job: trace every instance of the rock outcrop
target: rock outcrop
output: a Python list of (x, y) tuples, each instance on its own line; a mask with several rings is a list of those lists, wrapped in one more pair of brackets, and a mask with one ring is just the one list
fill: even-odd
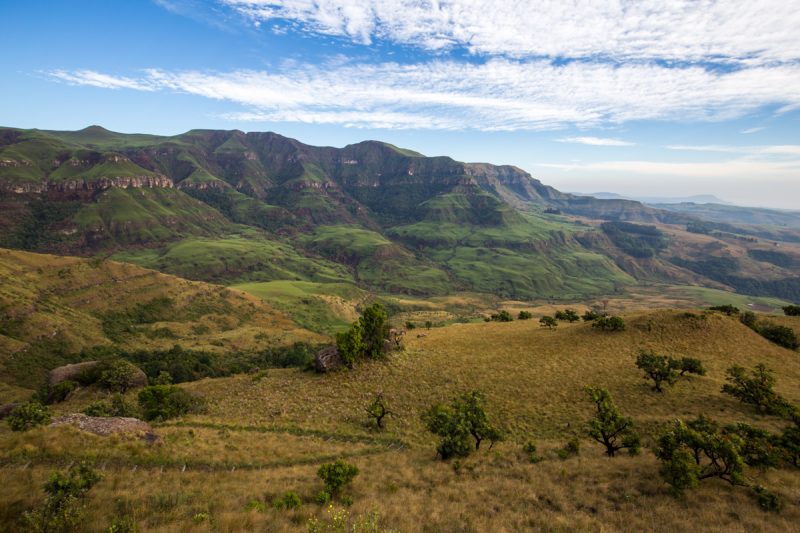
[[(51, 391), (54, 386), (66, 380), (76, 381), (81, 374), (101, 364), (101, 361), (88, 361), (84, 362), (71, 364), (55, 368), (49, 372), (47, 381), (48, 387)], [(143, 387), (147, 385), (147, 376), (142, 370), (132, 365), (130, 366), (134, 369), (134, 374), (131, 379), (131, 388)]]
[(330, 346), (322, 349), (315, 355), (315, 369), (319, 372), (328, 372), (339, 368), (344, 364), (336, 346)]
[(83, 431), (89, 432), (97, 435), (106, 436), (114, 434), (135, 433), (149, 442), (156, 442), (159, 438), (149, 424), (139, 419), (126, 417), (94, 417), (79, 413), (73, 413), (56, 418), (49, 426), (54, 427), (69, 425), (75, 427)]

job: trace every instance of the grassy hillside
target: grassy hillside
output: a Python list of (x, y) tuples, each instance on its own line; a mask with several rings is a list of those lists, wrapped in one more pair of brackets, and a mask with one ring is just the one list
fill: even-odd
[[(141, 441), (98, 437), (67, 429), (41, 429), (19, 435), (0, 428), (0, 459), (7, 490), (0, 506), (0, 522), (10, 523), (21, 509), (34, 505), (45, 474), (55, 466), (88, 457), (101, 466), (104, 478), (89, 495), (90, 531), (101, 531), (114, 517), (129, 516), (147, 531), (268, 530), (304, 530), (309, 516), (325, 517), (326, 508), (312, 502), (322, 485), (314, 476), (319, 464), (342, 456), (362, 469), (350, 492), (354, 501), (348, 512), (355, 516), (378, 510), (382, 526), (401, 531), (512, 531), (525, 530), (790, 531), (800, 519), (800, 478), (792, 470), (747, 471), (751, 481), (765, 485), (786, 499), (786, 508), (779, 514), (762, 512), (746, 489), (705, 481), (684, 500), (672, 498), (657, 474), (658, 463), (647, 449), (640, 457), (604, 458), (599, 446), (583, 437), (580, 457), (560, 461), (554, 451), (573, 435), (581, 435), (592, 410), (581, 387), (591, 384), (609, 387), (623, 413), (633, 416), (649, 444), (657, 428), (675, 418), (705, 414), (723, 422), (743, 421), (772, 430), (782, 426), (775, 418), (761, 415), (719, 392), (726, 367), (764, 362), (779, 371), (777, 390), (794, 402), (800, 401), (800, 359), (797, 354), (772, 345), (734, 319), (717, 314), (659, 311), (625, 315), (627, 331), (601, 334), (587, 324), (561, 325), (554, 331), (540, 329), (536, 321), (458, 325), (430, 330), (425, 337), (409, 336), (407, 350), (384, 363), (363, 364), (353, 371), (320, 376), (295, 370), (273, 370), (259, 382), (246, 376), (200, 381), (185, 386), (209, 399), (209, 411), (156, 427), (164, 443), (151, 447)], [(486, 392), (490, 417), (506, 430), (507, 440), (462, 461), (443, 463), (434, 458), (434, 440), (423, 430), (418, 414), (431, 405), (473, 388)], [(703, 359), (709, 374), (682, 380), (662, 396), (652, 391), (632, 362), (639, 348)], [(363, 408), (377, 391), (382, 391), (396, 414), (382, 433), (368, 428)], [(306, 503), (298, 510), (271, 509), (269, 502), (289, 489), (297, 492)], [(522, 456), (521, 445), (535, 439), (545, 460), (533, 465)], [(57, 407), (65, 412), (85, 404), (88, 398), (77, 398)], [(251, 500), (266, 501), (265, 511), (247, 510)]]
[(179, 342), (183, 347), (217, 351), (254, 348), (303, 340), (317, 340), (318, 336), (298, 326), (283, 313), (259, 299), (237, 290), (177, 278), (123, 263), (46, 255), (0, 249), (0, 365), (3, 369), (0, 380), (12, 385), (37, 386), (45, 370), (69, 360), (75, 352), (91, 346), (115, 344), (124, 348), (168, 348)]

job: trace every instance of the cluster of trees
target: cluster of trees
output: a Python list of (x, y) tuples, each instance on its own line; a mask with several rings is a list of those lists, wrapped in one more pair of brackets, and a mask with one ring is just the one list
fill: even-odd
[(380, 359), (386, 354), (385, 342), (389, 334), (389, 326), (387, 314), (379, 302), (366, 308), (359, 319), (351, 324), (347, 331), (336, 334), (336, 346), (343, 363), (351, 368), (358, 360), (367, 358), (372, 359)]
[(740, 318), (741, 322), (765, 338), (778, 345), (793, 350), (797, 350), (800, 346), (800, 340), (793, 329), (785, 326), (779, 325), (767, 320), (758, 320), (757, 316), (752, 311), (745, 311)]
[[(579, 321), (581, 318), (575, 310), (568, 308), (564, 310), (559, 310), (555, 312), (554, 316), (547, 315), (542, 317), (539, 322), (541, 327), (546, 327), (550, 329), (556, 328), (558, 325), (558, 321), (565, 321), (571, 323)], [(585, 312), (582, 319), (587, 322), (596, 320), (602, 316), (600, 314), (590, 310)]]
[(669, 242), (667, 236), (655, 226), (635, 224), (621, 221), (604, 222), (601, 227), (610, 240), (625, 253), (631, 256), (639, 258), (651, 258), (667, 248)]

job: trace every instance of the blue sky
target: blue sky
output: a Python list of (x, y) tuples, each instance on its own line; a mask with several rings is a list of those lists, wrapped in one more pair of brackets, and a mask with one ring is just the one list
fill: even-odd
[(278, 132), (310, 144), (341, 146), (366, 139), (380, 139), (430, 155), (449, 155), (459, 160), (518, 165), (543, 181), (566, 191), (610, 191), (632, 195), (675, 196), (709, 193), (740, 204), (800, 209), (800, 11), (786, 1), (716, 2), (587, 1), (559, 2), (372, 0), (208, 0), (54, 1), (6, 0), (0, 4), (0, 66), (2, 70), (0, 125), (73, 130), (95, 123), (117, 131), (176, 134), (196, 127)]

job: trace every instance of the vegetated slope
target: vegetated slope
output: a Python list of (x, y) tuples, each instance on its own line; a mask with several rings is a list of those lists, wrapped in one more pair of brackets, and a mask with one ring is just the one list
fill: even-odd
[[(35, 504), (35, 492), (54, 462), (67, 462), (91, 456), (99, 464), (108, 464), (104, 479), (92, 493), (91, 522), (105, 525), (115, 516), (112, 502), (121, 497), (141, 528), (160, 532), (190, 526), (199, 509), (208, 509), (216, 527), (228, 530), (260, 529), (303, 530), (309, 517), (325, 517), (327, 506), (313, 503), (321, 485), (315, 474), (320, 464), (341, 456), (361, 470), (351, 489), (353, 516), (377, 510), (385, 527), (416, 531), (422, 523), (434, 531), (512, 531), (558, 527), (564, 530), (650, 530), (655, 523), (665, 530), (792, 530), (799, 517), (800, 480), (793, 470), (749, 470), (749, 477), (783, 496), (787, 507), (779, 514), (762, 512), (746, 489), (706, 480), (684, 500), (674, 499), (658, 475), (658, 462), (646, 448), (640, 457), (605, 458), (600, 446), (586, 438), (584, 424), (593, 412), (582, 387), (589, 384), (610, 388), (621, 411), (635, 419), (649, 445), (656, 428), (678, 417), (685, 419), (704, 414), (722, 422), (740, 421), (775, 430), (782, 424), (720, 393), (725, 369), (735, 364), (751, 367), (760, 361), (777, 370), (777, 391), (796, 403), (800, 398), (800, 361), (797, 354), (771, 344), (732, 318), (717, 314), (659, 311), (626, 315), (627, 331), (601, 334), (588, 324), (561, 325), (554, 331), (540, 329), (535, 320), (450, 326), (427, 331), (425, 337), (409, 336), (408, 350), (384, 362), (364, 363), (353, 370), (320, 376), (295, 370), (272, 370), (258, 382), (247, 376), (206, 380), (183, 385), (209, 399), (209, 412), (155, 428), (165, 439), (160, 446), (97, 437), (62, 428), (38, 430), (19, 436), (0, 428), (6, 496), (0, 506), (0, 522), (12, 519), (14, 510)], [(506, 440), (460, 461), (442, 462), (435, 459), (435, 439), (424, 431), (418, 415), (429, 406), (475, 388), (486, 393), (488, 416), (506, 431)], [(708, 375), (682, 380), (663, 394), (653, 392), (633, 363), (641, 347), (672, 355), (702, 358)], [(368, 428), (364, 407), (381, 391), (395, 414), (382, 433)], [(297, 492), (305, 504), (298, 510), (271, 509), (268, 502), (289, 490)], [(561, 461), (554, 452), (576, 434), (581, 440), (581, 456)], [(520, 450), (528, 440), (536, 440), (543, 461), (532, 465)], [(268, 503), (264, 511), (249, 511), (246, 504), (254, 499)], [(56, 409), (73, 410), (81, 402), (71, 399)]]
[[(456, 291), (476, 291), (514, 298), (580, 298), (619, 291), (636, 281), (697, 282), (754, 293), (792, 298), (798, 281), (746, 269), (755, 282), (709, 276), (701, 264), (660, 261), (666, 252), (659, 247), (653, 256), (642, 256), (636, 246), (605, 246), (595, 226), (575, 223), (574, 215), (593, 219), (697, 226), (698, 220), (684, 214), (654, 208), (629, 200), (601, 200), (565, 194), (545, 185), (517, 167), (458, 162), (448, 157), (428, 157), (373, 140), (341, 148), (315, 147), (272, 133), (196, 130), (170, 137), (118, 134), (95, 126), (76, 132), (0, 129), (0, 246), (83, 255), (115, 251), (125, 260), (204, 281), (350, 280), (369, 290), (417, 295), (447, 294)], [(241, 226), (250, 226), (247, 240), (229, 241), (244, 231)], [(268, 250), (275, 250), (281, 260), (267, 263)], [(706, 256), (688, 258), (696, 263)]]
[(284, 314), (257, 298), (237, 290), (185, 280), (128, 264), (105, 260), (90, 260), (0, 249), (0, 360), (2, 380), (12, 384), (34, 384), (46, 369), (62, 364), (81, 348), (114, 343), (125, 348), (168, 348), (178, 343), (185, 347), (215, 351), (254, 348), (303, 340), (312, 341), (320, 339), (314, 334), (298, 326)]

